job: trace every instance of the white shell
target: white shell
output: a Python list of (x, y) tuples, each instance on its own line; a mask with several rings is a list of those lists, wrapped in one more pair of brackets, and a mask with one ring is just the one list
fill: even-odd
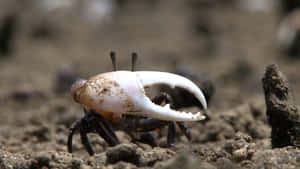
[(149, 71), (138, 71), (134, 72), (128, 71), (114, 71), (116, 72), (111, 72), (100, 74), (89, 79), (85, 84), (84, 90), (80, 90), (80, 99), (77, 101), (89, 108), (102, 112), (110, 112), (122, 114), (130, 114), (154, 118), (163, 120), (178, 121), (196, 121), (205, 119), (205, 116), (201, 112), (191, 113), (182, 112), (171, 109), (168, 105), (162, 106), (154, 104), (146, 95), (145, 92), (144, 87), (157, 84), (165, 84), (171, 87), (178, 87), (183, 88), (194, 94), (196, 98), (200, 101), (205, 109), (207, 108), (206, 100), (201, 90), (192, 82), (186, 78), (172, 73)]

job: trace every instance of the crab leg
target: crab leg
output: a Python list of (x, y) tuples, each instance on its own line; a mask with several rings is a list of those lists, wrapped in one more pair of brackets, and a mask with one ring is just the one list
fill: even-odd
[[(160, 104), (159, 105), (164, 101), (167, 103), (171, 103), (172, 101), (172, 99), (170, 95), (166, 93), (162, 92), (164, 93), (160, 93), (162, 94), (152, 99), (152, 102), (156, 104)], [(192, 135), (189, 129), (184, 123), (185, 122), (176, 122), (176, 123), (180, 129), (184, 134), (189, 141), (191, 141)], [(172, 129), (170, 129), (170, 124), (169, 127), (169, 132), (173, 132), (172, 131)], [(167, 134), (170, 135), (169, 133)]]
[(72, 144), (73, 136), (79, 129), (80, 124), (81, 126), (80, 121), (81, 120), (76, 120), (78, 121), (74, 122), (69, 130), (68, 143), (67, 142), (68, 148), (68, 152), (71, 153), (72, 153)]
[(85, 129), (80, 128), (80, 134), (82, 143), (88, 152), (91, 156), (94, 155), (94, 152), (87, 136), (87, 133), (83, 130)]
[[(98, 113), (93, 110), (89, 111), (88, 110), (84, 108), (84, 112), (86, 113), (86, 118), (85, 122), (87, 123), (91, 122), (93, 126), (93, 130), (97, 132), (110, 146), (113, 146), (119, 144), (119, 141), (114, 131), (107, 121)], [(87, 125), (89, 125), (88, 123)]]
[(111, 134), (104, 125), (100, 122), (94, 122), (95, 126), (95, 130), (109, 145), (110, 146), (114, 146), (118, 144), (119, 144), (119, 139), (118, 141), (117, 137), (113, 137)]
[[(102, 135), (100, 136), (104, 135), (108, 137), (108, 140), (106, 141), (110, 141), (108, 143), (112, 146), (119, 144), (119, 140), (115, 133), (115, 132), (112, 127), (106, 120), (105, 118), (98, 113), (93, 110), (89, 111), (95, 116), (97, 120), (96, 120), (98, 124), (95, 125), (100, 127), (99, 128), (102, 132), (101, 131)], [(97, 132), (99, 133), (98, 130)]]
[(139, 123), (138, 126), (137, 131), (142, 132), (146, 132), (156, 130), (154, 129), (165, 127), (168, 122), (156, 119), (151, 118), (147, 118), (149, 119), (146, 119)]
[(168, 129), (167, 141), (167, 145), (170, 147), (173, 147), (175, 142), (176, 131), (176, 127), (175, 122), (169, 122)]
[(153, 147), (156, 147), (157, 145), (156, 139), (154, 135), (150, 132), (145, 132), (137, 133), (130, 132), (126, 133), (130, 135), (129, 136), (132, 138), (132, 142), (136, 142), (137, 141), (148, 144)]
[(184, 134), (189, 141), (191, 141), (192, 137), (192, 135), (188, 127), (182, 122), (176, 122), (176, 123), (179, 127), (180, 129)]

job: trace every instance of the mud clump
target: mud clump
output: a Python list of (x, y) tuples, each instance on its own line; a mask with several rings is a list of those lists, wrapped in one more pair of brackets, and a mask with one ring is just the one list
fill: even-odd
[(155, 165), (155, 169), (183, 169), (181, 168), (190, 169), (203, 169), (201, 168), (210, 169), (217, 169), (216, 167), (202, 160), (198, 160), (187, 152), (182, 152), (174, 158), (169, 160), (165, 163), (163, 164), (159, 164)]
[(117, 146), (110, 149), (106, 152), (107, 160), (105, 161), (109, 164), (114, 164), (121, 161), (131, 163), (137, 166), (152, 166), (158, 161), (160, 161), (168, 159), (172, 157), (172, 156), (176, 153), (172, 151), (167, 149), (157, 148), (151, 149), (150, 151), (146, 151), (134, 144), (121, 144)]
[(249, 160), (253, 154), (254, 152), (252, 147), (255, 145), (252, 143), (253, 139), (249, 136), (245, 134), (238, 132), (235, 137), (233, 141), (227, 141), (229, 142), (225, 143), (224, 148), (226, 151), (232, 155), (232, 159), (235, 161), (239, 162), (245, 160)]
[(266, 112), (268, 117), (268, 121), (272, 128), (271, 135), (272, 147), (275, 148), (289, 146), (300, 146), (300, 138), (299, 127), (300, 115), (296, 106), (293, 102), (293, 98), (285, 76), (281, 73), (276, 65), (269, 65), (266, 69), (265, 74), (262, 80), (265, 96), (265, 100), (267, 108)]

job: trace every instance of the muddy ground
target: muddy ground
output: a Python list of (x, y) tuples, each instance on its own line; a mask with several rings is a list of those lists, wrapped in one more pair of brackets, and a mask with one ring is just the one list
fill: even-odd
[[(103, 18), (89, 13), (86, 3), (69, 6), (67, 2), (64, 7), (47, 9), (38, 5), (43, 1), (19, 1), (1, 0), (0, 5), (0, 23), (9, 22), (9, 31), (4, 34), (11, 34), (10, 49), (0, 53), (0, 168), (154, 168), (295, 168), (300, 168), (300, 150), (293, 146), (271, 149), (270, 128), (267, 121), (265, 103), (261, 81), (266, 66), (272, 63), (276, 63), (289, 80), (296, 102), (299, 106), (300, 76), (297, 69), (300, 64), (299, 60), (290, 58), (280, 51), (276, 39), (276, 33), (281, 16), (278, 6), (274, 5), (266, 9), (251, 10), (241, 6), (241, 1), (207, 0), (190, 0), (186, 1), (176, 0), (152, 1), (118, 1)], [(82, 109), (71, 97), (68, 87), (75, 76), (86, 78), (92, 75), (113, 70), (108, 54), (112, 50), (117, 51), (118, 69), (130, 69), (130, 54), (134, 51), (139, 54), (136, 70), (153, 70), (173, 72), (178, 67), (197, 74), (204, 74), (212, 79), (216, 89), (209, 106), (209, 121), (187, 123), (193, 135), (192, 141), (188, 142), (181, 132), (177, 132), (175, 148), (166, 148), (166, 131), (154, 131), (160, 146), (155, 148), (141, 143), (131, 143), (130, 137), (121, 131), (116, 132), (122, 143), (114, 147), (109, 147), (103, 139), (94, 134), (88, 134), (96, 154), (91, 157), (84, 149), (77, 134), (74, 139), (73, 154), (67, 152), (67, 141), (68, 129), (74, 121), (83, 117)], [(196, 112), (198, 108), (187, 108)]]

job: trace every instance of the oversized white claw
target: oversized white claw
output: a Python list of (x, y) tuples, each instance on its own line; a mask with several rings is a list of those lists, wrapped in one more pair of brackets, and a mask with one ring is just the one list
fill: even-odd
[(202, 92), (197, 85), (196, 86), (193, 82), (186, 78), (182, 76), (177, 75), (172, 73), (165, 72), (151, 71), (138, 71), (136, 72), (135, 72), (140, 80), (140, 81), (144, 87), (145, 87), (157, 84), (165, 84), (173, 88), (178, 87), (182, 88), (188, 91), (194, 95), (201, 103), (203, 105), (204, 109), (207, 109), (207, 105), (206, 100)]
[(190, 112), (177, 111), (170, 108), (170, 105), (168, 104), (162, 107), (153, 103), (148, 99), (145, 99), (143, 103), (144, 105), (144, 112), (139, 112), (139, 114), (143, 114), (144, 116), (158, 119), (172, 121), (197, 121), (206, 119), (206, 116), (199, 112), (194, 113)]
[[(188, 91), (194, 95), (202, 104), (205, 110), (207, 106), (206, 100), (202, 92), (193, 82), (186, 78), (175, 74), (165, 72), (143, 71), (134, 72), (138, 77), (138, 82), (142, 88), (153, 85), (158, 84), (164, 84), (168, 85), (173, 88), (178, 87), (182, 88)], [(155, 118), (163, 120), (176, 121), (194, 121), (203, 120), (207, 117), (200, 112), (193, 113), (189, 112), (184, 112), (178, 111), (171, 109), (168, 104), (164, 107), (154, 104), (145, 94), (144, 97), (137, 98), (135, 103), (137, 110), (143, 110), (140, 112), (135, 112), (131, 114), (143, 115), (143, 116)]]

